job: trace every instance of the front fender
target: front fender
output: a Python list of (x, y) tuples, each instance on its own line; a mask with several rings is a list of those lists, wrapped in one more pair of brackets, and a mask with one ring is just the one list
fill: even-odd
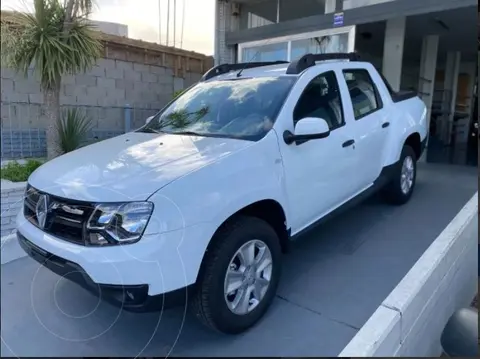
[(278, 149), (276, 134), (272, 130), (265, 138), (255, 144), (200, 169), (174, 181), (153, 195), (150, 199), (155, 205), (154, 214), (147, 230), (160, 233), (179, 229), (203, 223), (210, 223), (217, 228), (228, 218), (243, 208), (253, 203), (266, 199), (270, 199), (279, 203), (285, 211), (287, 207), (286, 197), (284, 192), (285, 184), (283, 166)]
[(271, 136), (267, 135), (264, 139), (256, 144), (213, 163), (174, 181), (153, 195), (150, 199), (155, 204), (154, 213), (147, 228), (146, 233), (181, 233), (182, 239), (177, 249), (181, 258), (189, 258), (184, 262), (187, 283), (194, 283), (198, 275), (204, 255), (213, 236), (219, 227), (230, 217), (250, 204), (263, 200), (273, 200), (279, 203), (288, 217), (285, 192), (285, 186), (283, 166), (278, 150), (275, 134), (272, 130)]

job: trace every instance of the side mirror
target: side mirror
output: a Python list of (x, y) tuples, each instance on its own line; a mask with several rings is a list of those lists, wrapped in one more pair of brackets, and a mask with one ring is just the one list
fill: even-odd
[(148, 124), (154, 117), (155, 116), (151, 116), (146, 119), (146, 124)]
[(307, 117), (300, 120), (296, 123), (295, 129), (293, 133), (288, 130), (284, 132), (283, 137), (286, 144), (289, 145), (294, 142), (298, 145), (307, 141), (315, 139), (320, 139), (328, 137), (330, 133), (329, 127), (327, 123), (324, 119), (318, 118), (311, 118)]

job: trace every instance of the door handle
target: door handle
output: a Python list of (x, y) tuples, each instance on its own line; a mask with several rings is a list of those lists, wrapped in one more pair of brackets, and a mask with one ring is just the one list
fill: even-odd
[(388, 122), (386, 122), (382, 124), (382, 128), (386, 128), (391, 124)]
[(343, 146), (344, 148), (350, 146), (354, 144), (356, 142), (352, 139), (351, 139), (347, 141), (342, 144), (342, 148)]

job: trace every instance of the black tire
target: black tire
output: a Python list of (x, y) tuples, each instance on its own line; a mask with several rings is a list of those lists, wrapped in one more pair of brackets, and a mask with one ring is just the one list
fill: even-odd
[[(238, 334), (252, 327), (265, 313), (269, 307), (276, 293), (281, 272), (281, 248), (279, 239), (273, 228), (267, 223), (259, 218), (243, 216), (238, 216), (222, 226), (212, 239), (212, 243), (205, 256), (201, 272), (197, 282), (197, 287), (189, 306), (194, 315), (205, 325), (215, 330), (228, 334)], [(252, 239), (257, 239), (262, 241), (269, 247), (272, 258), (272, 275), (268, 289), (260, 303), (250, 313), (243, 315), (234, 314), (228, 307), (224, 295), (224, 282), (226, 272), (232, 258), (240, 247)]]
[[(415, 152), (411, 146), (405, 145), (402, 150), (401, 156), (399, 161), (395, 168), (392, 181), (384, 188), (383, 193), (386, 200), (392, 204), (398, 205), (402, 205), (408, 202), (412, 195), (415, 187), (417, 171), (417, 160)], [(411, 157), (413, 161), (413, 182), (408, 192), (406, 194), (402, 189), (401, 181), (402, 173), (402, 167), (404, 162), (407, 157)]]

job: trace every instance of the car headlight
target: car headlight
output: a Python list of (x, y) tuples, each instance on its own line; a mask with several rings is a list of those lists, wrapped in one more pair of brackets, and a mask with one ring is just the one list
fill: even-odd
[(89, 238), (90, 244), (96, 244), (100, 245), (109, 243), (112, 244), (123, 244), (136, 242), (141, 238), (146, 227), (149, 221), (154, 207), (152, 202), (129, 202), (127, 203), (105, 204), (98, 204), (87, 222), (87, 229), (89, 233)]

